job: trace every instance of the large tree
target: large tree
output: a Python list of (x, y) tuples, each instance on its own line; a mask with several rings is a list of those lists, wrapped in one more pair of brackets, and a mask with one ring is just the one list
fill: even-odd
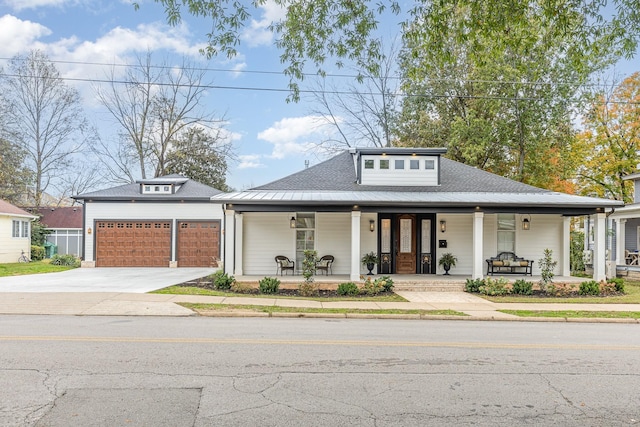
[(25, 150), (27, 154), (28, 165), (34, 172), (34, 204), (37, 208), (42, 202), (42, 195), (52, 182), (69, 172), (74, 153), (79, 152), (85, 144), (92, 140), (95, 136), (84, 115), (78, 91), (66, 85), (55, 66), (43, 52), (35, 50), (25, 56), (17, 55), (9, 61), (8, 72), (4, 73), (0, 81), (0, 108), (2, 109), (4, 138)]
[[(374, 35), (380, 19), (389, 19), (389, 11), (397, 15), (400, 10), (398, 1), (376, 2), (369, 0), (255, 0), (249, 3), (232, 0), (154, 0), (164, 6), (168, 22), (177, 26), (184, 13), (210, 19), (212, 31), (207, 34), (209, 41), (206, 52), (210, 57), (221, 53), (228, 56), (236, 56), (243, 29), (257, 14), (259, 7), (270, 1), (286, 9), (284, 18), (271, 24), (287, 75), (291, 76), (295, 99), (296, 81), (301, 80), (310, 63), (321, 73), (325, 72), (325, 62), (331, 60), (339, 67), (347, 61), (355, 63), (360, 70), (376, 70), (381, 53), (379, 41)], [(597, 55), (607, 63), (623, 54), (629, 56), (636, 50), (640, 28), (640, 17), (637, 0), (615, 0), (611, 3), (599, 1), (567, 0), (542, 1), (518, 0), (493, 1), (479, 0), (435, 1), (431, 0), (417, 0), (407, 6), (407, 22), (419, 21), (425, 24), (419, 27), (405, 26), (404, 35), (409, 38), (423, 38), (426, 30), (435, 44), (446, 39), (453, 29), (458, 42), (469, 41), (471, 50), (481, 46), (483, 40), (504, 35), (528, 32), (532, 13), (549, 23), (549, 39), (539, 40), (544, 44), (553, 44), (558, 37), (571, 34), (573, 43), (565, 45), (565, 56), (576, 68), (588, 72), (585, 59)], [(468, 10), (465, 20), (458, 25), (466, 31), (458, 31), (450, 26), (452, 16), (458, 13), (459, 7)], [(511, 37), (508, 42), (510, 50), (521, 50), (523, 38)]]
[(640, 72), (636, 72), (608, 91), (604, 91), (596, 96), (588, 112), (584, 118), (584, 129), (578, 136), (578, 143), (575, 154), (581, 159), (578, 178), (581, 193), (585, 195), (615, 198), (628, 203), (633, 202), (633, 187), (630, 181), (624, 180), (625, 176), (638, 171), (640, 143)]
[(28, 187), (32, 185), (32, 180), (33, 176), (32, 171), (27, 168), (25, 164), (26, 152), (20, 147), (6, 140), (0, 138), (0, 198), (14, 204), (22, 202), (24, 197), (27, 193)]
[(222, 133), (220, 129), (215, 132), (209, 131), (200, 127), (195, 127), (189, 129), (173, 141), (167, 155), (166, 173), (182, 175), (225, 192), (231, 190), (226, 183), (227, 160), (231, 155), (231, 145)]
[(112, 72), (110, 83), (107, 87), (100, 86), (96, 88), (99, 99), (109, 112), (119, 127), (119, 140), (115, 146), (106, 142), (100, 144), (99, 151), (113, 179), (131, 182), (138, 177), (144, 178), (161, 176), (167, 174), (168, 154), (172, 143), (192, 126), (196, 125), (214, 130), (222, 125), (223, 119), (215, 117), (212, 112), (206, 112), (202, 102), (208, 90), (209, 84), (203, 80), (205, 71), (194, 67), (186, 61), (175, 68), (166, 63), (159, 66), (152, 64), (152, 55), (148, 52), (146, 56), (139, 57), (136, 65), (129, 67), (123, 82)]

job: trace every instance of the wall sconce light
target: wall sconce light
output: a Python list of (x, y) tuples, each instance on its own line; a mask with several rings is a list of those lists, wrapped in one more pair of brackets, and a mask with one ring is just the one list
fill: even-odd
[(291, 229), (295, 229), (296, 227), (296, 219), (293, 215), (290, 220), (290, 224), (289, 224)]
[(525, 230), (530, 230), (530, 223), (531, 225), (530, 215), (526, 214), (522, 220), (522, 229)]
[(372, 232), (374, 232), (375, 228), (375, 222), (374, 220), (370, 220), (369, 223), (371, 233)]
[(87, 230), (87, 234), (91, 235), (92, 233), (92, 229), (90, 226)]
[(441, 220), (440, 223), (440, 230), (442, 233), (446, 232), (446, 222), (445, 220)]

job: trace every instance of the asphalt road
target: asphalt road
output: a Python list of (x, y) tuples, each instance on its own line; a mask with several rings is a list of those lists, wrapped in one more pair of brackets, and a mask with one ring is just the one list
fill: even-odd
[(640, 424), (640, 331), (638, 325), (367, 320), (280, 319), (268, 318), (175, 318), (35, 316), (1, 316), (0, 321), (0, 426), (454, 426), (477, 425), (506, 426), (520, 425), (609, 426)]

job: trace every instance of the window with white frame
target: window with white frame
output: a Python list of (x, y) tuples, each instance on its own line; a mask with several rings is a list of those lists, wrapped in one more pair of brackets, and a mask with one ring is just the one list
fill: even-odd
[(20, 221), (14, 220), (12, 222), (12, 237), (17, 238), (15, 237), (20, 237)]
[(296, 213), (296, 270), (302, 270), (302, 263), (304, 259), (304, 250), (315, 250), (315, 221), (316, 223), (315, 213)]
[(29, 238), (29, 221), (12, 220), (12, 237), (17, 238)]
[(22, 221), (22, 233), (21, 237), (29, 238), (29, 222), (27, 221)]
[(497, 214), (497, 252), (515, 252), (515, 239), (516, 223), (515, 214)]

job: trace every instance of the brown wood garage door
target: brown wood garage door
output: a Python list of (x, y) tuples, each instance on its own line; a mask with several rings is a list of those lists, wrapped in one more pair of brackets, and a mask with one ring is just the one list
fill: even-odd
[(96, 221), (96, 266), (101, 267), (168, 267), (171, 256), (171, 223), (167, 221)]
[(177, 258), (179, 267), (215, 267), (220, 257), (220, 221), (207, 222), (191, 221), (178, 222), (178, 254)]

